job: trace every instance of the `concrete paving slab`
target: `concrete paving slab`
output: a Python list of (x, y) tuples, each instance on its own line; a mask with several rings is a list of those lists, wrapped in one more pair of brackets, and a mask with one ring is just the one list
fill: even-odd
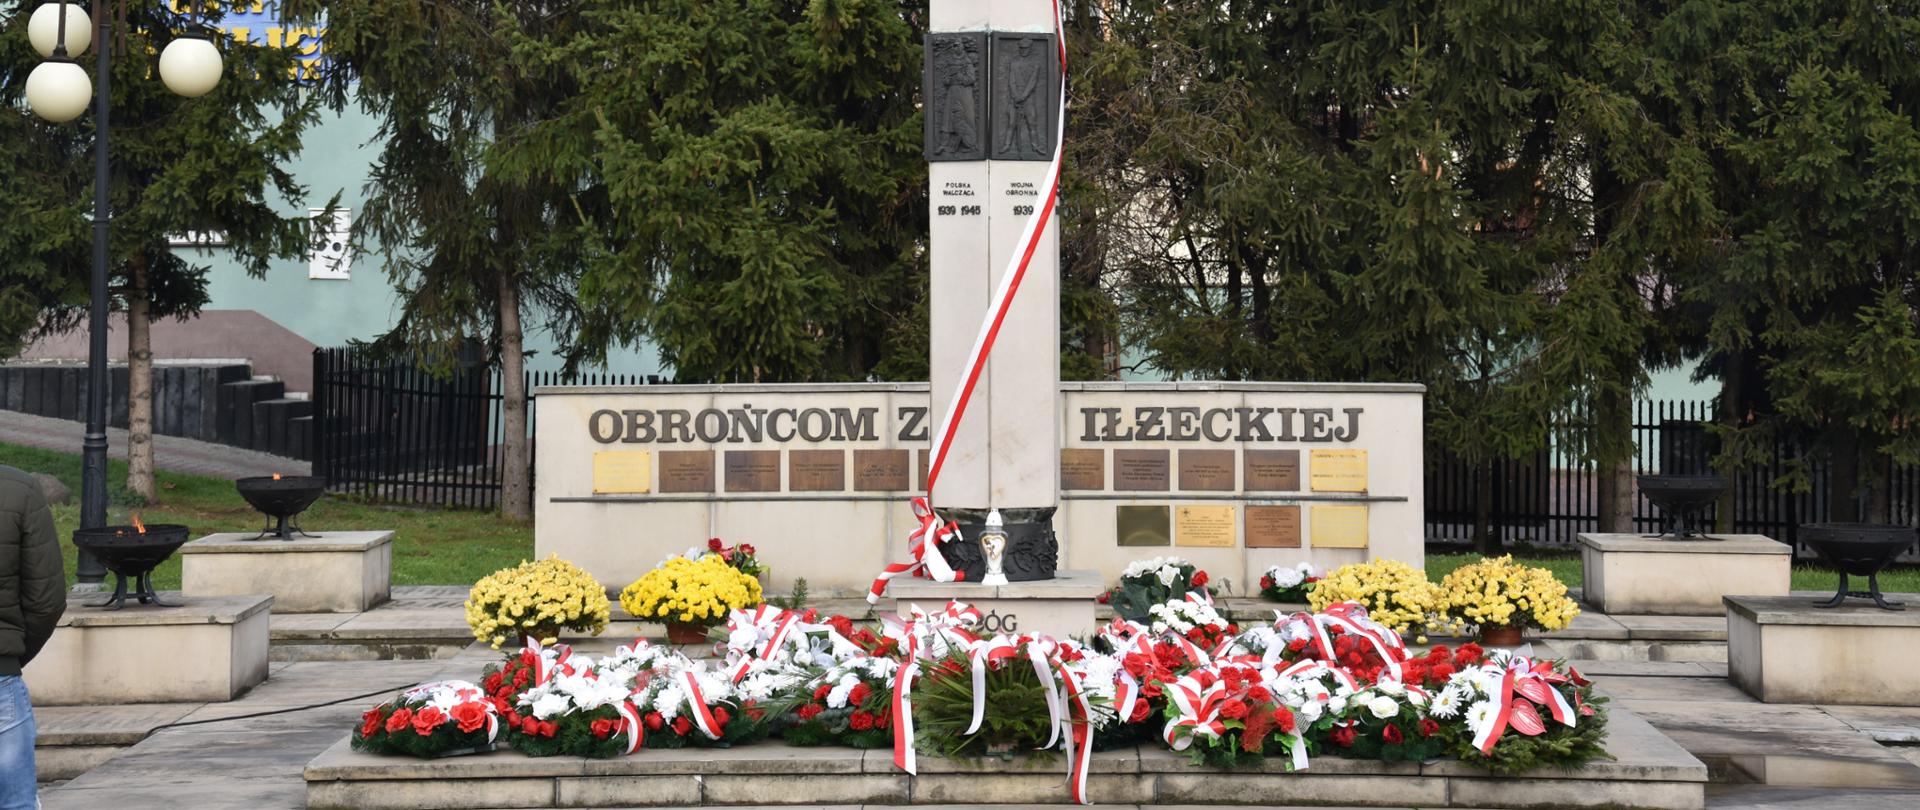
[(1663, 615), (1623, 616), (1609, 617), (1627, 629), (1630, 638), (1634, 640), (1689, 641), (1717, 641), (1724, 642), (1727, 638), (1727, 624), (1724, 616), (1671, 616)]
[(1568, 662), (1586, 676), (1686, 677), (1725, 677), (1725, 666), (1721, 665), (1716, 673), (1710, 666), (1695, 662), (1611, 660), (1581, 660), (1575, 659)]
[(1762, 785), (1709, 786), (1706, 806), (1712, 810), (1910, 810), (1920, 806), (1920, 791), (1838, 790), (1815, 788), (1780, 788)]
[(171, 703), (167, 704), (126, 704), (107, 706), (77, 706), (35, 707), (34, 716), (38, 731), (36, 746), (133, 745), (146, 737), (153, 728), (178, 721), (204, 705), (200, 703)]
[(1630, 638), (1630, 629), (1615, 618), (1596, 611), (1584, 610), (1572, 620), (1567, 628), (1561, 630), (1539, 633), (1542, 637), (1550, 639), (1624, 640)]
[(1655, 677), (1620, 675), (1593, 675), (1592, 679), (1600, 691), (1612, 698), (1620, 700), (1686, 700), (1748, 704), (1756, 701), (1724, 678), (1694, 677)]
[(1848, 724), (1815, 707), (1780, 704), (1744, 703), (1738, 706), (1721, 703), (1707, 703), (1695, 700), (1677, 699), (1673, 700), (1618, 700), (1616, 705), (1624, 706), (1660, 728), (1701, 728), (1737, 732), (1751, 731), (1764, 732), (1812, 731), (1840, 733), (1854, 731)]
[(1820, 710), (1861, 731), (1880, 743), (1895, 743), (1920, 744), (1920, 707), (1874, 706), (1820, 706)]
[(283, 638), (295, 638), (333, 630), (359, 614), (318, 613), (288, 614), (276, 613), (270, 617), (270, 630), (272, 637), (276, 640)]

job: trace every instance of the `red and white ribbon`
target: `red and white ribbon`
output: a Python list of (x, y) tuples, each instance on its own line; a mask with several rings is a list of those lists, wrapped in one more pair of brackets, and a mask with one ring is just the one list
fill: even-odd
[(1169, 699), (1180, 715), (1169, 721), (1163, 731), (1163, 739), (1173, 750), (1182, 751), (1191, 745), (1195, 736), (1201, 735), (1215, 737), (1222, 735), (1226, 729), (1218, 714), (1220, 706), (1226, 699), (1226, 691), (1218, 682), (1203, 688), (1198, 681), (1190, 675), (1178, 680), (1165, 691)]
[(743, 655), (732, 666), (730, 672), (731, 680), (736, 683), (745, 678), (753, 662), (774, 658), (791, 633), (799, 623), (800, 613), (796, 611), (783, 611), (778, 607), (762, 604), (750, 611), (733, 610), (727, 624), (730, 634), (750, 629), (755, 632), (757, 642), (763, 638), (766, 642), (750, 655)]
[(1092, 709), (1085, 692), (1078, 680), (1079, 675), (1055, 657), (1053, 661), (1065, 690), (1071, 712), (1065, 744), (1068, 748), (1070, 797), (1077, 804), (1091, 804), (1086, 791), (1087, 775), (1090, 770), (1092, 747)]
[(1555, 679), (1567, 680), (1544, 662), (1537, 666), (1524, 656), (1513, 656), (1504, 667), (1497, 697), (1497, 711), (1495, 717), (1475, 732), (1473, 746), (1489, 757), (1508, 728), (1514, 728), (1529, 736), (1541, 734), (1544, 728), (1531, 704), (1518, 699), (1528, 700), (1546, 706), (1554, 720), (1568, 727), (1576, 726), (1579, 713), (1553, 685)]
[(629, 755), (638, 751), (644, 743), (644, 728), (638, 711), (628, 700), (613, 705), (622, 721), (623, 728), (627, 736), (627, 743), (623, 753)]
[(535, 672), (533, 685), (538, 686), (549, 682), (556, 673), (568, 671), (567, 662), (572, 654), (571, 648), (565, 644), (557, 643), (551, 647), (545, 646), (536, 638), (529, 637), (526, 643), (525, 650), (533, 655)]
[(991, 639), (974, 641), (968, 648), (973, 688), (973, 710), (970, 725), (964, 733), (970, 735), (978, 731), (983, 721), (986, 702), (986, 673), (995, 663), (1015, 657), (1018, 653), (1018, 647), (1011, 638), (1001, 635)]
[(907, 773), (917, 775), (917, 754), (914, 744), (914, 734), (910, 693), (912, 682), (919, 672), (918, 664), (910, 652), (902, 662), (896, 673), (893, 691), (892, 705), (894, 736), (894, 764)]
[(681, 672), (680, 677), (686, 688), (690, 710), (689, 714), (693, 723), (700, 731), (711, 739), (719, 739), (723, 733), (721, 725), (710, 710), (693, 671), (689, 669)]
[[(1056, 207), (1064, 143), (1067, 58), (1058, 0), (1053, 2), (1054, 29), (1060, 70), (1055, 144), (1043, 184), (1045, 190), (1025, 224), (1015, 253), (1010, 259), (971, 348), (965, 368), (934, 435), (927, 476), (927, 498), (914, 498), (914, 508), (921, 521), (909, 543), (912, 562), (888, 565), (874, 582), (867, 597), (870, 603), (875, 602), (884, 594), (888, 580), (900, 575), (925, 576), (944, 582), (959, 578), (940, 556), (937, 546), (948, 538), (926, 531), (931, 522), (937, 524), (937, 517), (932, 517), (931, 500), (953, 440), (1005, 320)], [(927, 515), (920, 515), (924, 503)]]

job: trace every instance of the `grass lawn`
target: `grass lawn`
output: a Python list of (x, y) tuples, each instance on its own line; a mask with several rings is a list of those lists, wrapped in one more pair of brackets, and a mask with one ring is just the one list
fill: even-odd
[[(1530, 565), (1548, 568), (1557, 578), (1570, 587), (1579, 587), (1583, 581), (1579, 555), (1568, 552), (1536, 550), (1515, 552), (1516, 560)], [(1795, 566), (1792, 575), (1792, 589), (1833, 592), (1837, 585), (1837, 577), (1830, 569), (1819, 563), (1804, 562)], [(1920, 593), (1920, 566), (1902, 564), (1883, 571), (1880, 577), (1881, 589), (1887, 592)], [(1478, 559), (1479, 555), (1468, 553), (1429, 554), (1426, 558), (1426, 572), (1436, 583), (1449, 572)], [(1865, 591), (1867, 583), (1859, 578), (1850, 578), (1850, 588)]]
[[(298, 521), (312, 531), (391, 529), (395, 531), (392, 583), (396, 585), (433, 584), (469, 584), (499, 568), (510, 566), (534, 555), (532, 524), (508, 521), (491, 512), (425, 507), (375, 505), (329, 496), (314, 504)], [(165, 472), (157, 473), (158, 500), (143, 506), (123, 489), (127, 466), (121, 460), (109, 460), (109, 523), (122, 524), (136, 511), (146, 523), (177, 523), (189, 526), (193, 537), (224, 531), (258, 532), (266, 520), (241, 499), (230, 480)], [(80, 455), (0, 444), (0, 464), (54, 475), (75, 492), (74, 503), (52, 507), (64, 550), (69, 583), (74, 577), (74, 552), (70, 538), (79, 521)], [(180, 584), (180, 558), (177, 554), (155, 571), (156, 587), (176, 590)]]

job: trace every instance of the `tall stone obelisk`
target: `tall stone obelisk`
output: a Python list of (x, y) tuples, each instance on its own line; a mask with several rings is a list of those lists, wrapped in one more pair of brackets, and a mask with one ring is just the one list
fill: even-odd
[[(1042, 202), (1058, 124), (1059, 75), (1052, 0), (932, 0), (925, 69), (926, 154), (930, 163), (931, 367), (932, 422), (943, 420), (953, 391), (964, 375), (981, 323), (1016, 251), (1028, 219)], [(932, 496), (940, 509), (1030, 508), (1058, 506), (1059, 271), (1057, 226), (1050, 217), (956, 434)]]

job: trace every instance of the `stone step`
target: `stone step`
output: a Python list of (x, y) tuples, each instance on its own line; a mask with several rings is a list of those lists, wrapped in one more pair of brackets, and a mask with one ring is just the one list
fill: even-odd
[[(1068, 802), (1061, 758), (1018, 757), (1011, 761), (922, 758), (917, 777), (896, 770), (890, 751), (793, 747), (774, 740), (728, 749), (645, 750), (633, 756), (600, 761), (568, 757), (531, 758), (512, 751), (428, 761), (354, 753), (344, 737), (305, 767), (308, 808), (467, 808), (480, 799), (499, 807), (605, 807), (631, 803), (683, 805), (993, 805), (1060, 804)], [(1102, 805), (1337, 805), (1374, 807), (1473, 808), (1598, 806), (1671, 810), (1704, 808), (1707, 767), (1630, 711), (1611, 711), (1607, 749), (1616, 758), (1575, 769), (1499, 778), (1455, 760), (1393, 763), (1318, 757), (1307, 771), (1285, 774), (1281, 760), (1269, 760), (1262, 767), (1223, 771), (1192, 766), (1183, 755), (1155, 747), (1097, 752), (1089, 778), (1089, 798)]]

